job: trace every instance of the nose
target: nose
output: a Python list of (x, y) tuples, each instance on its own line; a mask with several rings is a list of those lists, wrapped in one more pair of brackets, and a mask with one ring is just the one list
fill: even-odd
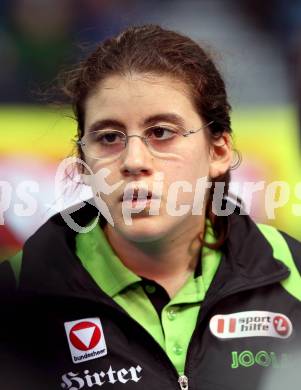
[(120, 169), (123, 175), (127, 176), (134, 175), (150, 175), (153, 171), (152, 163), (153, 157), (148, 149), (147, 145), (144, 142), (140, 137), (133, 136), (128, 138), (128, 141), (125, 149), (121, 157), (121, 161), (122, 161)]

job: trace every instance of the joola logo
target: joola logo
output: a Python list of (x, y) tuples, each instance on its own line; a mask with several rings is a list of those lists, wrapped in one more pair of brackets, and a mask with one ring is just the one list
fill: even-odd
[(262, 350), (255, 353), (248, 350), (242, 351), (232, 351), (232, 357), (231, 368), (234, 369), (241, 367), (251, 367), (255, 365), (263, 367), (284, 368), (288, 367), (289, 360), (292, 359), (290, 355), (286, 353), (276, 354), (276, 352), (270, 352)]
[(288, 338), (292, 332), (292, 325), (290, 319), (283, 314), (263, 311), (248, 311), (244, 312), (236, 313), (225, 315), (216, 315), (211, 318), (209, 326), (212, 334), (219, 338), (231, 338), (252, 337), (261, 336), (281, 338)]
[(139, 365), (135, 367), (131, 367), (127, 369), (123, 368), (116, 371), (110, 366), (107, 371), (101, 371), (90, 374), (90, 370), (84, 370), (83, 375), (77, 373), (69, 372), (63, 375), (62, 376), (61, 388), (68, 390), (78, 390), (86, 388), (99, 387), (107, 383), (113, 384), (118, 383), (126, 384), (128, 382), (139, 382), (142, 377), (139, 375), (142, 369)]

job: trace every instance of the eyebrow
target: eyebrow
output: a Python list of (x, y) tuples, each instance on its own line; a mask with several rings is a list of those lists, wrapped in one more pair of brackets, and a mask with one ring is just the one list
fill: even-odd
[[(162, 113), (147, 117), (141, 124), (141, 126), (146, 127), (151, 126), (161, 121), (168, 122), (173, 124), (184, 128), (185, 124), (184, 119), (180, 116), (176, 114), (172, 113)], [(115, 119), (105, 118), (104, 119), (98, 120), (91, 125), (87, 130), (87, 132), (91, 132), (108, 128), (112, 128), (120, 130), (125, 130), (126, 126), (120, 121)]]

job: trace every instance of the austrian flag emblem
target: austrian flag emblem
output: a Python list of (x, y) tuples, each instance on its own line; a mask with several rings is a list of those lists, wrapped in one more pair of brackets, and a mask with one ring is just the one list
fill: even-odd
[(107, 349), (102, 327), (101, 323), (99, 318), (89, 318), (68, 322), (64, 324), (73, 363), (79, 363), (107, 355)]

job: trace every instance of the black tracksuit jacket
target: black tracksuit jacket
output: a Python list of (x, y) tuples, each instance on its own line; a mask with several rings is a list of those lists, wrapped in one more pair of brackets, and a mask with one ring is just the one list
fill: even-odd
[[(229, 218), (230, 232), (218, 270), (201, 306), (197, 323), (189, 345), (182, 384), (179, 383), (179, 375), (163, 350), (143, 328), (98, 287), (75, 254), (75, 232), (69, 229), (59, 214), (53, 217), (30, 238), (24, 246), (20, 281), (16, 293), (14, 276), (8, 263), (4, 262), (0, 268), (2, 318), (0, 325), (0, 390), (66, 389), (71, 390), (98, 388), (117, 390), (129, 389), (166, 390), (186, 389), (193, 390), (213, 390), (268, 389), (262, 386), (262, 381), (267, 373), (277, 374), (281, 379), (285, 378), (286, 389), (297, 389), (291, 380), (289, 362), (293, 362), (301, 346), (301, 302), (283, 288), (280, 282), (290, 277), (290, 271), (284, 264), (273, 257), (272, 247), (249, 217), (232, 214)], [(252, 326), (262, 326), (255, 323), (267, 321), (268, 316), (262, 318), (258, 312), (279, 313), (290, 319), (293, 333), (287, 338), (262, 336), (234, 337), (220, 338), (213, 334), (208, 326), (213, 315), (221, 315), (219, 325), (227, 328), (227, 314), (255, 311)], [(67, 321), (100, 318), (107, 349), (107, 355), (73, 364), (64, 325)], [(301, 269), (301, 244), (283, 233), (299, 272)], [(84, 227), (95, 214), (95, 208), (88, 205), (72, 215)]]

